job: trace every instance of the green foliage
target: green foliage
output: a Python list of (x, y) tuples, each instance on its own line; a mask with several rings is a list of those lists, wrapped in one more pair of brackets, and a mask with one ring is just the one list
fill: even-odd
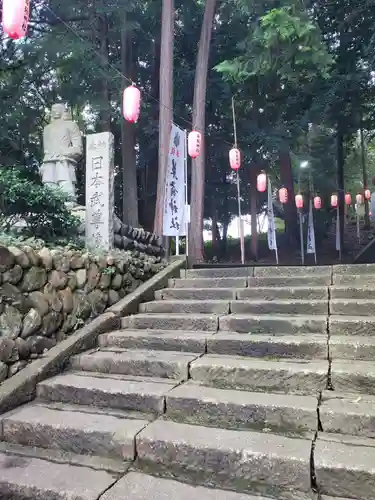
[(55, 241), (66, 239), (78, 238), (79, 219), (72, 215), (66, 205), (67, 197), (61, 192), (57, 190), (52, 190), (48, 187), (29, 180), (20, 170), (13, 168), (1, 168), (0, 173), (0, 231), (10, 231), (17, 222), (23, 221), (26, 227), (22, 231), (25, 235), (43, 239), (47, 241)]

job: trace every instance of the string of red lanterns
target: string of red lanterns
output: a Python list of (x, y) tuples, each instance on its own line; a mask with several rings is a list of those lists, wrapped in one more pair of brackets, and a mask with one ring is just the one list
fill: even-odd
[(3, 0), (2, 13), (2, 22), (3, 30), (11, 39), (17, 40), (25, 37), (27, 32), (30, 14), (30, 0)]

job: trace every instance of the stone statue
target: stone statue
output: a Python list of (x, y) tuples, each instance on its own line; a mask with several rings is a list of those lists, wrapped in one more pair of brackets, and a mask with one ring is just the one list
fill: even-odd
[(44, 157), (40, 171), (43, 183), (52, 187), (59, 187), (70, 197), (72, 202), (76, 202), (76, 194), (75, 189), (76, 181), (75, 168), (83, 153), (82, 137), (78, 125), (72, 121), (72, 117), (70, 109), (66, 109), (64, 104), (54, 104), (51, 109), (51, 123), (45, 127), (43, 135)]

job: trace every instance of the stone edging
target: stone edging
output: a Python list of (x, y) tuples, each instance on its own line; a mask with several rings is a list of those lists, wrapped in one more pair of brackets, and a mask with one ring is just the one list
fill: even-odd
[(166, 286), (169, 279), (177, 277), (185, 264), (185, 256), (179, 258), (174, 258), (167, 267), (122, 299), (118, 303), (106, 310), (106, 312), (94, 319), (88, 324), (49, 350), (46, 355), (30, 364), (21, 371), (1, 384), (0, 391), (0, 414), (12, 409), (31, 400), (35, 397), (36, 385), (43, 380), (56, 374), (61, 371), (71, 356), (96, 346), (97, 337), (101, 334), (120, 327), (121, 317), (132, 314), (137, 312), (139, 304), (148, 300), (152, 300), (155, 291)]

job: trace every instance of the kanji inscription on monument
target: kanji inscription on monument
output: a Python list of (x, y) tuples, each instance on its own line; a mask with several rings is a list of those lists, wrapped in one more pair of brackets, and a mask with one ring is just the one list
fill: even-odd
[(86, 147), (87, 151), (86, 158), (86, 245), (90, 248), (98, 248), (107, 250), (112, 248), (114, 235), (113, 228), (114, 206), (114, 138), (112, 133), (105, 132), (103, 133), (93, 134), (87, 135), (87, 140)]

